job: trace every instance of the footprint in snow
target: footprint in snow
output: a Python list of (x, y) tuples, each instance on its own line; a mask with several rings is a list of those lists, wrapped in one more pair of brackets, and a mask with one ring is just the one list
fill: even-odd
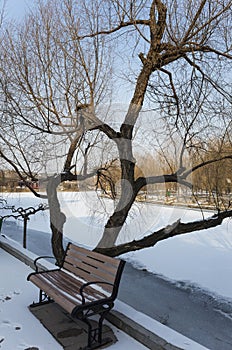
[(2, 323), (5, 324), (9, 324), (11, 323), (7, 320), (3, 320)]
[(16, 290), (16, 292), (15, 290), (13, 294), (16, 295), (20, 295), (21, 293), (21, 292)]

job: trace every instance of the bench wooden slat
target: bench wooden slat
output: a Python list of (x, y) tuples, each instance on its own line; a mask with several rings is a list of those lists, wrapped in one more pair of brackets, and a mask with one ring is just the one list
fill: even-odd
[(84, 255), (92, 256), (93, 257), (97, 260), (105, 262), (107, 262), (113, 266), (116, 266), (116, 268), (119, 266), (120, 260), (107, 256), (101, 254), (96, 252), (90, 251), (86, 249), (75, 245), (71, 243), (72, 244), (69, 244), (67, 251), (67, 255), (68, 255), (73, 251), (71, 250), (76, 251)]
[(92, 257), (88, 255), (79, 254), (75, 251), (73, 251), (72, 254), (67, 254), (65, 260), (70, 262), (73, 261), (74, 266), (78, 262), (80, 261), (85, 263), (96, 268), (100, 268), (103, 271), (112, 275), (115, 275), (116, 271), (117, 273), (118, 266), (113, 265), (103, 261), (104, 262), (95, 259)]
[[(61, 270), (59, 271), (55, 271), (44, 273), (45, 277), (53, 283), (58, 289), (60, 288), (64, 291), (68, 293), (75, 298), (80, 298), (78, 299), (82, 300), (80, 296), (79, 297), (80, 289), (81, 285), (82, 287), (83, 282), (74, 278), (73, 277), (68, 275)], [(93, 284), (93, 286), (88, 286), (85, 288), (84, 295), (86, 300), (89, 301), (102, 299), (107, 297), (107, 295), (98, 290), (95, 289)]]
[(76, 298), (81, 301), (81, 298), (79, 294), (79, 289), (82, 283), (79, 282), (81, 281), (77, 281), (76, 284), (73, 284), (72, 280), (71, 282), (71, 278), (65, 279), (63, 277), (61, 273), (53, 272), (43, 273), (43, 278), (45, 278), (52, 283), (54, 288), (60, 289), (64, 292), (67, 293), (74, 298)]
[[(65, 298), (69, 300), (75, 304), (76, 303), (81, 303), (81, 298), (79, 294), (74, 292), (69, 288), (69, 291), (67, 288), (63, 288), (62, 284), (59, 284), (58, 280), (55, 277), (52, 271), (51, 273), (40, 274), (38, 277), (42, 283), (43, 282), (47, 283), (47, 288), (49, 288), (50, 292), (57, 291), (63, 294)], [(33, 280), (33, 279), (34, 278), (30, 279)], [(45, 292), (47, 291), (45, 290), (44, 290)]]
[(65, 295), (60, 292), (60, 291), (55, 289), (52, 285), (42, 278), (42, 274), (37, 274), (39, 275), (33, 275), (30, 277), (30, 281), (32, 281), (36, 286), (42, 290), (56, 302), (68, 312), (71, 313), (74, 307), (80, 303), (77, 299), (76, 302), (73, 301)]
[(100, 278), (102, 280), (106, 282), (113, 283), (114, 283), (115, 279), (115, 275), (110, 274), (107, 272), (101, 269), (101, 267), (97, 267), (91, 266), (87, 264), (72, 258), (68, 257), (66, 257), (65, 262), (66, 263), (70, 264), (70, 266), (68, 265), (63, 266), (68, 269), (72, 266), (75, 268), (77, 273), (75, 274), (79, 275), (79, 269), (84, 270), (89, 272), (91, 276), (93, 275), (96, 280)]
[[(106, 282), (104, 279), (99, 276), (94, 276), (94, 275), (87, 272), (71, 265), (65, 262), (64, 261), (63, 267), (77, 276), (84, 279), (86, 282), (90, 282), (97, 281)], [(112, 285), (104, 284), (99, 284), (101, 288), (111, 293), (112, 293), (113, 287)]]

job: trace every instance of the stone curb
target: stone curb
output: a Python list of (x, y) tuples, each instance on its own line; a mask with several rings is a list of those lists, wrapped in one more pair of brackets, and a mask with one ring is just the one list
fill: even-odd
[(139, 324), (120, 312), (113, 309), (106, 318), (111, 323), (148, 348), (154, 350), (185, 350), (182, 348), (177, 347), (174, 345), (169, 343), (157, 335), (143, 327), (141, 324)]
[[(184, 350), (184, 348), (175, 346), (149, 330), (148, 330), (140, 324), (134, 321), (125, 315), (118, 311), (112, 310), (108, 316), (107, 315), (107, 320), (121, 330), (148, 348), (154, 350)], [(34, 260), (37, 256), (25, 249), (21, 248), (20, 250), (13, 246), (14, 243), (11, 244), (7, 242), (0, 241), (0, 247), (30, 267), (35, 270)], [(39, 267), (43, 269), (47, 269), (46, 264), (39, 263)]]

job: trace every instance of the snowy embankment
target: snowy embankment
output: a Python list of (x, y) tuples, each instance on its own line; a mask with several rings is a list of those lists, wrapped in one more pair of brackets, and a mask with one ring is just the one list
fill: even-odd
[[(139, 251), (126, 254), (122, 257), (137, 267), (142, 268), (169, 279), (178, 284), (201, 288), (227, 298), (232, 298), (232, 283), (230, 277), (232, 273), (232, 221), (227, 218), (222, 225), (214, 228), (176, 237), (160, 242), (156, 246)], [(66, 214), (67, 220), (64, 230), (65, 237), (90, 248), (95, 246), (100, 239), (107, 216), (113, 211), (113, 204), (110, 200), (97, 197), (93, 192), (77, 193), (59, 192), (63, 212)], [(176, 207), (170, 207), (146, 203), (137, 203), (133, 207), (129, 218), (118, 239), (118, 243), (134, 239), (138, 239), (152, 231), (172, 223), (180, 218), (182, 222), (198, 220), (204, 213), (205, 217), (211, 216), (212, 212), (184, 208)], [(28, 193), (13, 193), (4, 195), (9, 204), (25, 207), (40, 204), (41, 200)], [(29, 228), (50, 233), (48, 212), (40, 212), (31, 218), (28, 224)]]

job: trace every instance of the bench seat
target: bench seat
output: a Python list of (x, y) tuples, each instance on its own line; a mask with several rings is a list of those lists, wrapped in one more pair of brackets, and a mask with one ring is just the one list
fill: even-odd
[(89, 307), (89, 304), (95, 302), (100, 302), (104, 303), (105, 299), (109, 298), (110, 294), (103, 290), (101, 291), (90, 286), (87, 286), (84, 293), (85, 301), (84, 305), (82, 302), (82, 298), (79, 291), (81, 287), (85, 281), (77, 278), (61, 270), (51, 270), (53, 271), (42, 272), (38, 274), (32, 274), (29, 280), (41, 289), (48, 295), (57, 303), (65, 309), (68, 313), (72, 314), (73, 310), (79, 305), (83, 305), (81, 309)]

